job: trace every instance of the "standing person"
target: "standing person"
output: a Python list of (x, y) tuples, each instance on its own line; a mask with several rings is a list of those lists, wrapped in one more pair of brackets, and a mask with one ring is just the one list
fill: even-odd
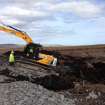
[(36, 60), (40, 59), (39, 58), (39, 54), (40, 50), (39, 52), (39, 47), (37, 47), (34, 52), (35, 61)]
[(10, 65), (14, 65), (15, 61), (14, 51), (12, 50), (9, 56), (9, 63)]

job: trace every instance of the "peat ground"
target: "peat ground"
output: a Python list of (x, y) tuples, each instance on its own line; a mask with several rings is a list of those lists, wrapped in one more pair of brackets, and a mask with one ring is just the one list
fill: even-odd
[[(21, 83), (21, 81), (27, 81), (30, 83), (40, 85), (47, 89), (49, 91), (53, 91), (58, 94), (68, 99), (72, 99), (75, 104), (78, 105), (94, 105), (92, 104), (99, 105), (104, 105), (105, 103), (105, 58), (105, 46), (103, 45), (98, 45), (97, 46), (93, 46), (73, 47), (60, 47), (44, 48), (51, 51), (57, 52), (61, 54), (59, 58), (61, 57), (63, 62), (59, 67), (53, 70), (53, 75), (49, 73), (44, 71), (43, 69), (41, 70), (41, 68), (36, 69), (35, 68), (36, 72), (33, 72), (33, 67), (30, 69), (24, 68), (26, 69), (24, 69), (16, 64), (15, 67), (11, 67), (4, 63), (2, 59), (0, 59), (1, 66), (0, 69), (0, 84), (15, 83), (20, 81), (20, 85)], [(6, 49), (1, 50), (1, 54), (8, 51), (10, 49), (4, 48)], [(22, 50), (21, 48), (17, 49), (16, 48), (14, 49), (19, 51)], [(36, 74), (42, 75), (40, 77), (37, 75)], [(59, 101), (57, 104), (59, 105)], [(70, 104), (72, 105), (74, 103)], [(41, 71), (39, 72), (40, 69)], [(57, 72), (57, 76), (56, 74)]]

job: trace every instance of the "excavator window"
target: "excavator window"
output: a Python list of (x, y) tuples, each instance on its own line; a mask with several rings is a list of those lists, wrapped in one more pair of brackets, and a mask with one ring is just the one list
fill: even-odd
[(39, 54), (41, 46), (42, 45), (36, 44), (31, 44), (33, 43), (29, 44), (25, 47), (24, 51), (26, 55), (27, 55), (31, 58), (38, 59), (39, 58)]

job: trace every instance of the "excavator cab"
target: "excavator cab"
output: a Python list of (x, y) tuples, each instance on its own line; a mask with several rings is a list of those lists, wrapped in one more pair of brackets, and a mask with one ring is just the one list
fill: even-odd
[(40, 59), (39, 58), (40, 48), (41, 50), (42, 46), (43, 45), (32, 43), (29, 44), (28, 43), (24, 49), (24, 52), (25, 56), (26, 56), (32, 59), (34, 58), (36, 60)]

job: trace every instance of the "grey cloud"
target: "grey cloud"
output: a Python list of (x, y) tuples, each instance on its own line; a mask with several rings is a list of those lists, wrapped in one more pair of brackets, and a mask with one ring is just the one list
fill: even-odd
[[(49, 10), (50, 5), (58, 4), (62, 2), (62, 1), (63, 0), (1, 0), (1, 2), (0, 6), (2, 6), (1, 10), (0, 9), (0, 15), (5, 17), (9, 20), (15, 19), (20, 22), (18, 22), (15, 24), (12, 25), (14, 26), (24, 31), (25, 31), (31, 35), (34, 39), (41, 40), (47, 41), (47, 40), (52, 38), (57, 37), (62, 34), (68, 35), (69, 33), (74, 35), (75, 33), (75, 32), (74, 28), (72, 28), (72, 23), (78, 22), (79, 18), (75, 16), (72, 15), (74, 14), (69, 14), (72, 12), (68, 12), (64, 11), (63, 14), (61, 10), (61, 12), (54, 11), (50, 9)], [(33, 11), (37, 11), (45, 13), (45, 15), (32, 15), (34, 14), (28, 15), (20, 14), (16, 13), (18, 12), (17, 10), (15, 14), (14, 14), (11, 12), (6, 14), (5, 11), (7, 12), (9, 10), (4, 10), (4, 13), (1, 12), (2, 9), (6, 8), (7, 6), (14, 7), (12, 6), (22, 9), (24, 12), (24, 10)], [(61, 21), (63, 24), (62, 23), (60, 27), (59, 21)], [(62, 8), (61, 5), (60, 8)], [(73, 9), (75, 8), (73, 7), (72, 7)], [(63, 1), (64, 3), (65, 0)], [(72, 1), (74, 0), (70, 0)], [(59, 9), (58, 7), (57, 9)]]

